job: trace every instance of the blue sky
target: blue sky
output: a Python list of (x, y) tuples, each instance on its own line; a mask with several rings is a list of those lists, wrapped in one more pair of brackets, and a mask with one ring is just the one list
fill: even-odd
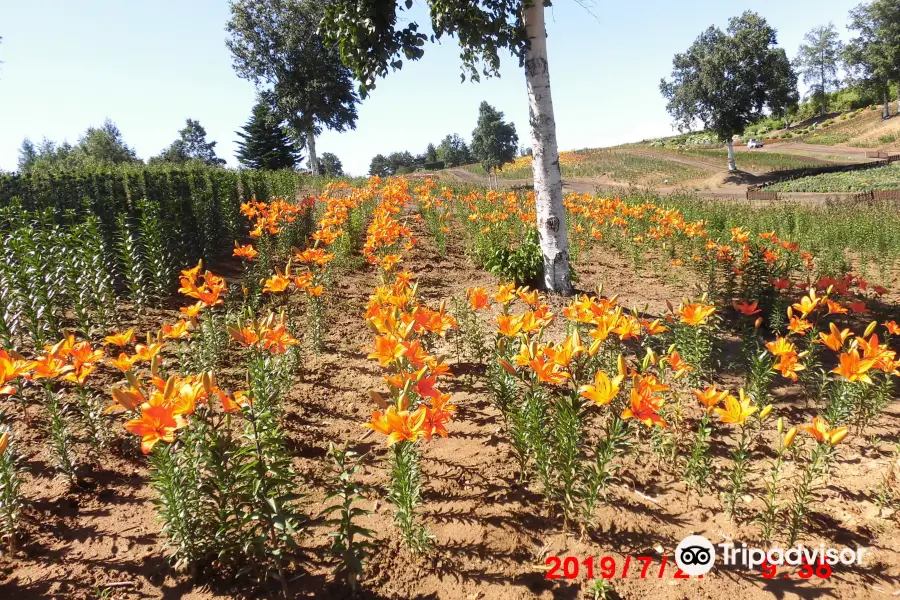
[[(224, 40), (230, 5), (224, 0), (0, 0), (0, 169), (14, 170), (23, 138), (76, 141), (88, 126), (101, 124), (107, 116), (118, 125), (126, 140), (145, 160), (173, 141), (187, 117), (199, 120), (229, 165), (235, 165), (235, 131), (247, 120), (255, 97), (252, 84), (235, 76)], [(549, 60), (560, 150), (604, 146), (671, 133), (670, 119), (658, 90), (659, 79), (670, 73), (672, 54), (685, 50), (703, 29), (712, 24), (724, 26), (729, 18), (747, 9), (759, 12), (778, 30), (779, 44), (793, 57), (805, 31), (833, 20), (846, 41), (847, 12), (861, 0), (690, 0), (596, 1), (590, 12), (572, 0), (559, 0), (547, 11)], [(423, 151), (427, 144), (455, 131), (469, 139), (481, 100), (487, 100), (515, 122), (521, 143), (530, 145), (523, 71), (511, 57), (502, 61), (502, 78), (460, 84), (458, 50), (454, 39), (426, 47), (425, 58), (389, 75), (360, 107), (357, 130), (341, 134), (327, 132), (318, 140), (318, 150), (335, 152), (351, 174), (365, 174), (372, 155), (397, 150)], [(411, 13), (421, 24), (426, 12), (425, 0), (417, 0)]]

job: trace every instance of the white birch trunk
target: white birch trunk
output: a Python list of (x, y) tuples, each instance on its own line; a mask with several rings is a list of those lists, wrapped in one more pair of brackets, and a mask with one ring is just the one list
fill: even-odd
[(727, 142), (728, 156), (728, 165), (729, 171), (736, 171), (735, 152), (734, 150), (733, 139), (729, 138)]
[(315, 138), (315, 130), (314, 126), (310, 126), (307, 135), (307, 143), (309, 154), (308, 162), (311, 173), (314, 176), (319, 174), (318, 161), (316, 153)]
[(537, 224), (544, 264), (544, 282), (547, 289), (559, 293), (567, 294), (573, 291), (569, 275), (569, 252), (565, 209), (563, 203), (562, 185), (548, 67), (543, 0), (530, 0), (531, 4), (526, 5), (524, 15), (526, 34), (529, 44), (525, 58), (525, 69), (532, 143), (534, 187), (536, 202)]

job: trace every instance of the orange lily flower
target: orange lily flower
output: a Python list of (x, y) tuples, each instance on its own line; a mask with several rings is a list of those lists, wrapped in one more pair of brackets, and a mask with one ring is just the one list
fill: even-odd
[(892, 320), (884, 323), (884, 325), (888, 332), (892, 335), (896, 335), (900, 334), (900, 326), (897, 322)]
[(829, 430), (829, 425), (823, 418), (815, 417), (810, 425), (805, 425), (801, 427), (820, 443), (826, 443), (832, 446), (836, 445), (844, 439), (848, 433), (847, 427), (840, 427), (833, 430)]
[(711, 413), (715, 407), (730, 395), (726, 390), (718, 391), (715, 385), (711, 385), (701, 392), (701, 391), (694, 389), (692, 391), (700, 403), (707, 408), (707, 412)]
[(873, 382), (867, 373), (874, 365), (875, 361), (871, 359), (860, 359), (858, 349), (854, 348), (849, 351), (845, 352), (840, 355), (840, 365), (831, 371), (840, 375), (851, 382), (859, 381), (870, 384)]
[(162, 441), (169, 443), (173, 442), (176, 430), (185, 426), (186, 422), (182, 416), (173, 414), (171, 408), (161, 405), (144, 407), (140, 418), (127, 421), (124, 425), (125, 429), (142, 437), (141, 449), (144, 454), (149, 454), (157, 442)]
[(244, 258), (248, 260), (252, 260), (258, 255), (258, 251), (254, 248), (252, 244), (242, 245), (238, 245), (238, 241), (235, 241), (235, 247), (233, 252), (233, 256), (240, 257)]
[(407, 441), (414, 442), (425, 435), (425, 423), (427, 415), (426, 407), (422, 406), (412, 413), (408, 411), (398, 411), (395, 406), (390, 406), (384, 414), (379, 411), (373, 411), (371, 421), (363, 426), (388, 436), (387, 447), (399, 441)]
[(669, 356), (663, 359), (668, 362), (671, 369), (675, 372), (674, 379), (678, 379), (686, 373), (694, 369), (693, 367), (684, 361), (676, 350), (673, 350)]
[(802, 318), (805, 318), (818, 307), (822, 299), (816, 296), (815, 289), (810, 288), (808, 294), (808, 295), (802, 297), (799, 303), (793, 303), (792, 308), (800, 313)]
[(504, 315), (502, 314), (497, 316), (498, 328), (499, 333), (507, 337), (516, 337), (522, 330), (522, 319), (521, 315)]
[(466, 295), (468, 300), (473, 310), (478, 310), (490, 307), (490, 297), (485, 288), (481, 287), (476, 287), (474, 288), (468, 288)]
[(665, 398), (641, 394), (636, 389), (632, 389), (630, 399), (630, 407), (623, 410), (621, 417), (624, 420), (634, 418), (638, 420), (646, 426), (651, 428), (654, 424), (662, 427), (666, 427), (666, 423), (664, 419), (657, 414), (664, 403)]
[(264, 293), (279, 293), (285, 291), (291, 282), (290, 278), (282, 275), (279, 273), (276, 274), (264, 281), (264, 287), (262, 291)]
[(794, 381), (798, 381), (798, 371), (805, 370), (805, 366), (799, 363), (799, 355), (795, 352), (787, 352), (780, 355), (778, 361), (773, 365), (773, 369), (781, 372), (781, 375)]
[(134, 328), (132, 328), (127, 331), (120, 333), (115, 333), (104, 338), (105, 344), (118, 346), (118, 347), (122, 348), (132, 341), (134, 338)]
[(682, 322), (692, 326), (697, 326), (702, 324), (711, 316), (715, 313), (715, 307), (710, 305), (704, 305), (700, 303), (685, 303), (675, 313), (680, 317)]
[(838, 314), (845, 314), (849, 311), (837, 302), (833, 301), (830, 299), (826, 298), (825, 303), (827, 307), (829, 315)]
[(800, 335), (805, 335), (805, 332), (813, 326), (809, 321), (795, 316), (791, 316), (787, 329), (792, 333)]
[(432, 436), (437, 435), (444, 438), (448, 437), (448, 433), (446, 429), (446, 423), (448, 423), (456, 411), (456, 407), (446, 403), (451, 399), (451, 394), (442, 394), (432, 400), (432, 407), (426, 408), (427, 412), (425, 434), (426, 439), (430, 439)]
[(403, 357), (405, 349), (396, 337), (391, 335), (383, 335), (375, 338), (375, 347), (374, 352), (368, 354), (367, 358), (378, 360), (381, 366), (385, 367), (389, 365), (393, 362)]
[(299, 340), (293, 337), (286, 329), (285, 323), (280, 323), (269, 329), (264, 331), (262, 337), (262, 343), (264, 348), (276, 354), (283, 354), (287, 351), (287, 347), (299, 344)]
[(725, 408), (714, 408), (715, 412), (720, 415), (721, 421), (725, 423), (743, 424), (749, 416), (756, 412), (758, 408), (751, 405), (751, 398), (747, 397), (742, 389), (739, 393), (740, 399), (735, 398), (733, 395), (729, 394), (725, 397)]
[(785, 338), (778, 336), (775, 341), (766, 343), (766, 347), (772, 355), (777, 357), (782, 355), (796, 352), (796, 346)]
[(820, 333), (821, 342), (833, 351), (838, 352), (842, 349), (845, 341), (851, 334), (850, 329), (839, 330), (833, 323), (829, 323), (830, 330), (829, 334)]
[(32, 373), (30, 375), (30, 379), (35, 380), (46, 378), (47, 379), (54, 379), (65, 375), (73, 370), (73, 366), (65, 364), (67, 362), (51, 352), (47, 352), (34, 362)]
[(139, 361), (151, 361), (158, 353), (162, 349), (163, 345), (162, 343), (153, 343), (148, 345), (141, 344), (137, 344), (135, 348), (135, 359)]
[(190, 327), (188, 321), (180, 320), (173, 325), (163, 324), (161, 329), (166, 339), (180, 339), (190, 337)]
[(625, 377), (618, 375), (611, 379), (602, 371), (596, 371), (593, 385), (583, 385), (579, 390), (580, 395), (595, 402), (599, 406), (603, 406), (609, 404), (620, 391), (620, 385)]
[(201, 310), (205, 305), (201, 301), (186, 307), (180, 307), (179, 310), (189, 318), (192, 319), (196, 318), (199, 314)]

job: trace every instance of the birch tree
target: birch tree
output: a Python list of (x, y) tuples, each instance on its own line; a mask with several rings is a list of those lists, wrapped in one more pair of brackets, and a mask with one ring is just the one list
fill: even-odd
[(736, 171), (733, 137), (763, 116), (765, 111), (782, 115), (786, 106), (797, 101), (797, 78), (783, 49), (775, 47), (777, 42), (776, 31), (758, 14), (748, 11), (739, 16), (731, 19), (725, 32), (713, 25), (703, 32), (684, 54), (675, 54), (671, 82), (663, 79), (660, 84), (661, 93), (668, 100), (667, 108), (680, 131), (692, 129), (698, 121), (728, 145), (728, 170)]
[(419, 60), (423, 55), (426, 41), (453, 35), (458, 39), (462, 64), (461, 80), (499, 75), (500, 52), (506, 50), (519, 60), (520, 67), (524, 70), (532, 141), (537, 223), (544, 263), (544, 282), (547, 289), (561, 293), (571, 293), (567, 231), (549, 75), (544, 10), (551, 3), (526, 0), (473, 0), (469, 2), (454, 0), (426, 0), (430, 12), (432, 33), (426, 36), (415, 21), (399, 19), (400, 13), (412, 7), (412, 0), (399, 2), (379, 0), (331, 0), (322, 27), (328, 38), (338, 44), (342, 59), (360, 81), (360, 92), (363, 96), (375, 87), (377, 78), (386, 76), (390, 69), (401, 69), (404, 60)]
[(268, 89), (274, 97), (279, 114), (289, 125), (298, 141), (306, 145), (309, 156), (309, 168), (312, 173), (319, 173), (316, 138), (324, 128), (339, 131), (355, 128), (359, 98), (355, 92), (351, 72), (342, 64), (336, 48), (326, 42), (318, 31), (325, 7), (324, 0), (236, 0), (231, 3), (232, 17), (226, 28), (230, 36), (226, 42), (234, 57), (234, 67), (239, 76), (254, 82), (258, 87)]

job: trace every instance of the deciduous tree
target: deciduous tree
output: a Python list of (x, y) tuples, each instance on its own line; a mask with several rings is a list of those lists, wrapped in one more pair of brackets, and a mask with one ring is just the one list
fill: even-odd
[(454, 167), (472, 162), (472, 158), (470, 150), (464, 139), (456, 134), (448, 134), (441, 142), (437, 149), (437, 159), (444, 162), (446, 166)]
[(224, 165), (226, 161), (217, 157), (215, 150), (216, 141), (209, 142), (206, 138), (207, 132), (198, 121), (187, 119), (185, 127), (179, 131), (179, 138), (174, 141), (158, 156), (151, 158), (151, 162), (184, 163), (193, 160), (198, 160), (212, 166)]
[(829, 89), (834, 89), (839, 85), (840, 81), (837, 75), (843, 51), (843, 45), (833, 23), (830, 22), (827, 26), (818, 26), (809, 31), (804, 37), (804, 42), (799, 47), (797, 56), (794, 62), (796, 69), (806, 83), (811, 84), (810, 92), (813, 99), (819, 104), (820, 114), (824, 115), (827, 110), (827, 102)]
[(661, 80), (660, 90), (668, 101), (667, 108), (681, 131), (691, 129), (698, 121), (728, 144), (728, 170), (736, 170), (732, 137), (743, 131), (745, 127), (761, 118), (767, 109), (776, 114), (782, 113), (788, 104), (797, 102), (796, 76), (783, 49), (776, 48), (776, 31), (758, 14), (748, 11), (730, 20), (726, 33), (713, 25), (702, 33), (686, 52), (673, 57), (672, 81)]
[(342, 64), (338, 50), (324, 40), (318, 29), (324, 13), (325, 0), (236, 0), (231, 3), (232, 17), (227, 26), (230, 37), (226, 43), (234, 56), (234, 67), (239, 75), (254, 82), (257, 86), (269, 88), (274, 93), (277, 108), (294, 132), (297, 139), (305, 143), (309, 153), (309, 166), (312, 173), (318, 172), (315, 138), (325, 128), (337, 131), (355, 128), (359, 98), (356, 94), (350, 70)]
[(900, 109), (900, 4), (895, 0), (875, 0), (867, 4), (860, 4), (850, 12), (851, 21), (848, 28), (856, 32), (856, 35), (845, 48), (844, 59), (855, 84), (878, 93), (883, 99), (883, 118), (890, 117), (889, 93), (890, 81), (896, 81), (898, 85), (898, 109)]
[(473, 132), (472, 145), (472, 152), (479, 161), (486, 172), (490, 175), (515, 159), (518, 148), (518, 136), (513, 123), (503, 122), (503, 113), (491, 106), (485, 101), (479, 106), (479, 115), (476, 128)]
[[(518, 58), (525, 75), (532, 143), (537, 222), (544, 262), (544, 280), (547, 288), (559, 292), (570, 292), (568, 240), (548, 65), (544, 11), (550, 0), (474, 0), (465, 3), (454, 0), (427, 0), (431, 18), (432, 41), (447, 36), (457, 36), (463, 68), (462, 78), (499, 75), (500, 52), (505, 49)], [(360, 80), (362, 94), (375, 87), (376, 78), (386, 76), (389, 70), (402, 68), (403, 59), (416, 60), (422, 57), (428, 36), (420, 31), (418, 22), (400, 19), (400, 13), (413, 5), (412, 1), (362, 0), (332, 0), (328, 5), (323, 27), (330, 39), (339, 44), (342, 59)]]
[(344, 173), (341, 161), (334, 153), (326, 152), (322, 154), (319, 166), (319, 171), (320, 175), (332, 177), (340, 177), (344, 176)]

